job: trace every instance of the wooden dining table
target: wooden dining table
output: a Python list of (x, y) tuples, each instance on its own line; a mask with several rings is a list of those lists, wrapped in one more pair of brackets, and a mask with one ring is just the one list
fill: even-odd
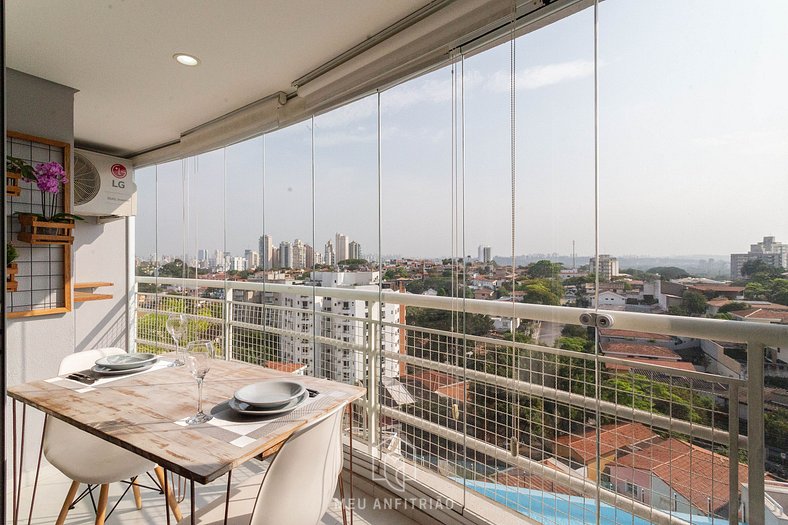
[[(203, 386), (203, 411), (214, 416), (214, 420), (195, 426), (186, 425), (184, 420), (196, 412), (197, 386), (187, 367), (165, 367), (114, 379), (103, 384), (89, 385), (62, 378), (35, 381), (8, 388), (8, 396), (13, 399), (14, 479), (14, 525), (16, 525), (24, 450), (25, 408), (30, 406), (109, 442), (149, 459), (165, 469), (164, 483), (167, 484), (167, 470), (191, 481), (192, 524), (194, 521), (194, 483), (207, 484), (227, 474), (228, 505), (232, 470), (251, 459), (276, 449), (298, 429), (348, 402), (352, 436), (352, 402), (362, 397), (367, 390), (360, 387), (307, 376), (298, 376), (246, 363), (218, 359), (213, 362)], [(245, 385), (277, 378), (297, 379), (313, 392), (301, 407), (279, 417), (264, 420), (240, 416), (227, 406), (235, 391)], [(31, 506), (34, 502), (41, 455), (39, 451)], [(17, 402), (22, 404), (22, 425), (17, 425)], [(352, 442), (351, 438), (351, 494), (352, 499)], [(21, 449), (17, 465), (17, 440)], [(167, 524), (171, 514), (167, 510)], [(21, 440), (16, 439), (21, 429)]]

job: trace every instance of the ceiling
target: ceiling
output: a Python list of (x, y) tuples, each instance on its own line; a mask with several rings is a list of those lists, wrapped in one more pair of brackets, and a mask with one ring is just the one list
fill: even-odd
[[(291, 82), (430, 2), (426, 0), (247, 0), (222, 1), (192, 0), (11, 0), (6, 2), (7, 66), (79, 90), (75, 97), (75, 141), (81, 145), (126, 156), (177, 140), (183, 132), (278, 91), (292, 92)], [(171, 57), (179, 51), (200, 57), (202, 63), (194, 68), (180, 65)]]

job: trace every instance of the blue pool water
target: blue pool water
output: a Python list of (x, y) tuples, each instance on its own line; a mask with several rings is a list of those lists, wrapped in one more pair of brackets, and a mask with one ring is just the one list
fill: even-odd
[[(525, 488), (507, 486), (486, 482), (456, 479), (460, 483), (465, 482), (467, 487), (541, 523), (548, 525), (583, 525), (596, 523), (596, 500), (588, 498), (558, 494)], [(602, 502), (600, 510), (601, 518), (600, 525), (652, 525), (649, 521)], [(691, 524), (696, 525), (727, 525), (729, 521), (717, 518), (713, 520), (704, 516), (692, 515)], [(690, 522), (690, 515), (674, 513), (675, 517)]]

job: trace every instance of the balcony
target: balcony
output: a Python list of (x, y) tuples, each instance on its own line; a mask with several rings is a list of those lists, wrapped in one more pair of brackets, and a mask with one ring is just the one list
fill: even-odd
[[(484, 522), (495, 511), (516, 522), (561, 523), (568, 519), (617, 523), (756, 523), (752, 509), (763, 508), (764, 488), (763, 447), (749, 445), (763, 442), (763, 375), (752, 373), (745, 379), (652, 364), (648, 362), (541, 345), (499, 336), (475, 336), (456, 331), (437, 330), (380, 318), (380, 302), (406, 309), (452, 312), (459, 327), (464, 315), (506, 316), (520, 320), (525, 334), (534, 334), (543, 323), (581, 326), (582, 309), (424, 296), (392, 292), (260, 283), (138, 277), (136, 327), (138, 351), (171, 351), (174, 347), (162, 326), (169, 311), (185, 311), (190, 318), (191, 338), (216, 338), (228, 358), (274, 367), (294, 359), (291, 342), (296, 341), (315, 358), (306, 373), (366, 385), (369, 393), (357, 406), (358, 430), (352, 438), (362, 445), (357, 462), (367, 467), (363, 475), (404, 500), (415, 496), (442, 503), (441, 519), (450, 524), (468, 511)], [(783, 326), (606, 311), (623, 337), (664, 336), (668, 347), (677, 341), (714, 339), (746, 344), (749, 370), (763, 370), (764, 348), (785, 346), (787, 334)], [(367, 315), (359, 318), (323, 311), (319, 306), (307, 310), (248, 301), (253, 297), (311, 296), (318, 306), (323, 296), (365, 302)], [(316, 330), (327, 322), (339, 327), (348, 318), (354, 323), (350, 342), (342, 330)], [(293, 329), (288, 319), (309, 317), (308, 330)], [(337, 352), (351, 357), (350, 366), (333, 360)], [(730, 457), (748, 459), (731, 469)]]
[[(788, 363), (788, 313), (759, 307), (786, 305), (788, 250), (771, 235), (784, 236), (787, 113), (782, 92), (785, 4), (775, 0), (748, 10), (707, 0), (695, 6), (605, 0), (434, 0), (301, 2), (279, 9), (250, 1), (232, 11), (219, 3), (162, 3), (155, 15), (139, 3), (83, 0), (67, 6), (41, 0), (11, 0), (0, 6), (8, 33), (6, 151), (32, 162), (59, 161), (74, 175), (73, 150), (114, 155), (101, 188), (135, 182), (120, 208), (95, 207), (64, 190), (61, 210), (86, 214), (73, 228), (73, 246), (34, 246), (22, 239), (16, 213), (38, 211), (38, 190), (25, 181), (6, 194), (6, 238), (20, 253), (6, 297), (7, 385), (54, 377), (61, 358), (100, 346), (163, 353), (177, 349), (164, 325), (170, 312), (186, 313), (188, 339), (212, 339), (225, 359), (356, 385), (366, 389), (344, 434), (346, 478), (352, 470), (357, 523), (526, 524), (788, 524)], [(69, 481), (44, 462), (35, 509), (28, 508), (40, 436), (28, 433), (12, 444), (9, 429), (21, 421), (41, 423), (40, 413), (30, 409), (5, 420), (6, 458), (19, 449), (26, 466), (5, 483), (23, 486), (21, 505), (6, 512), (33, 523), (53, 523)], [(162, 523), (165, 508), (156, 489), (144, 493), (144, 511), (123, 498), (112, 518), (121, 523)], [(695, 283), (694, 298), (709, 290), (708, 309), (686, 304), (676, 262), (665, 254), (680, 254), (696, 275), (735, 283)], [(79, 501), (68, 523), (92, 522), (91, 494)], [(610, 251), (638, 254), (624, 283)], [(226, 489), (219, 481), (199, 488), (195, 502), (208, 505)], [(199, 52), (189, 69), (174, 60), (181, 51)], [(735, 254), (755, 233), (766, 236), (745, 254)], [(254, 460), (237, 472), (242, 480), (263, 467)], [(336, 500), (322, 523), (342, 522)], [(549, 271), (527, 277), (522, 270), (546, 263)], [(113, 486), (111, 501), (118, 501), (124, 486)], [(763, 279), (745, 266), (758, 261)], [(319, 283), (313, 270), (332, 274)]]

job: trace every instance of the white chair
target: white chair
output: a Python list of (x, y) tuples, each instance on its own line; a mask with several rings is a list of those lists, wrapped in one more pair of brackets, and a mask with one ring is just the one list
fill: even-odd
[[(63, 524), (81, 483), (101, 486), (95, 524), (100, 525), (104, 523), (108, 499), (109, 483), (132, 479), (155, 468), (159, 481), (163, 483), (164, 472), (151, 461), (90, 434), (54, 417), (48, 417), (43, 438), (43, 452), (48, 461), (70, 479), (72, 483), (55, 525)], [(68, 374), (89, 369), (100, 357), (125, 353), (121, 348), (105, 348), (79, 352), (62, 359), (58, 375)], [(132, 488), (138, 510), (143, 505), (136, 480)], [(175, 504), (173, 510), (177, 520), (182, 517)], [(174, 501), (169, 494), (168, 500), (172, 508)]]
[[(320, 522), (333, 498), (343, 465), (342, 430), (342, 419), (347, 403), (294, 433), (282, 446), (264, 473), (250, 478), (232, 489), (229, 505), (228, 525), (315, 525)], [(199, 525), (218, 525), (224, 523), (225, 501), (223, 497), (196, 511), (195, 516)], [(192, 522), (187, 515), (179, 524), (185, 525)]]

